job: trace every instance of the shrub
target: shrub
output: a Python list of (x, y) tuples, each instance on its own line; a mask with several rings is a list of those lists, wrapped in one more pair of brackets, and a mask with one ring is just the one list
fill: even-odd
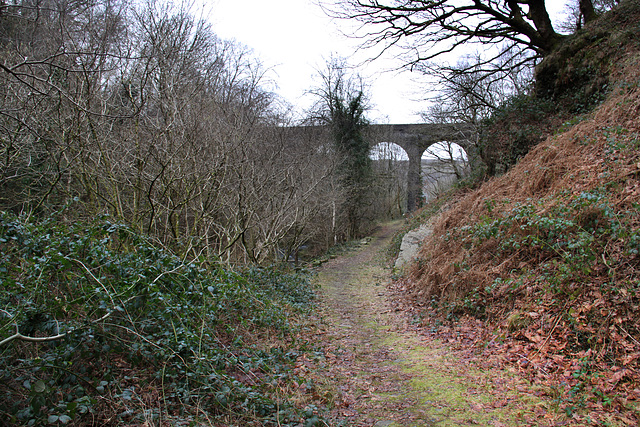
[(542, 141), (557, 126), (555, 116), (558, 112), (555, 103), (551, 101), (537, 98), (529, 95), (519, 95), (513, 97), (494, 112), (491, 118), (484, 122), (479, 148), (480, 157), (488, 168), (487, 173), (491, 176), (499, 172), (503, 172), (512, 166), (534, 146)]
[[(230, 412), (242, 413), (249, 417), (270, 417), (278, 411), (278, 406), (269, 391), (273, 384), (287, 378), (287, 367), (293, 362), (285, 347), (276, 341), (292, 332), (288, 316), (308, 310), (314, 295), (305, 276), (255, 268), (241, 273), (221, 268), (205, 269), (203, 260), (184, 260), (155, 245), (126, 226), (102, 217), (90, 224), (66, 224), (54, 217), (38, 222), (2, 212), (0, 216), (0, 398), (0, 416), (13, 424), (34, 425), (57, 423), (78, 425), (114, 421), (128, 423), (173, 416), (192, 417), (199, 413), (211, 417)], [(269, 339), (272, 345), (262, 346), (257, 338)]]

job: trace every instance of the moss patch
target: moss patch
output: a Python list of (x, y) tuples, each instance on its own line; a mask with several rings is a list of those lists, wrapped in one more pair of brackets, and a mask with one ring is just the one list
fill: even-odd
[[(387, 342), (392, 341), (396, 351), (403, 356), (398, 362), (404, 372), (411, 375), (410, 385), (417, 397), (416, 411), (426, 415), (438, 426), (485, 425), (520, 425), (531, 422), (536, 416), (536, 407), (545, 408), (545, 403), (533, 395), (517, 391), (517, 378), (504, 372), (489, 372), (476, 368), (467, 360), (463, 360), (448, 350), (445, 345), (436, 341), (422, 344), (417, 336), (408, 338), (403, 336), (389, 335)], [(529, 384), (521, 383), (522, 388), (529, 390)]]

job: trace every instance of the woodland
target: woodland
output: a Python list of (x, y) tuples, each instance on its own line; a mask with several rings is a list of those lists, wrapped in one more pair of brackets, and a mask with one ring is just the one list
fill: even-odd
[[(459, 7), (456, 2), (335, 0), (326, 11), (339, 19), (361, 20), (365, 43), (374, 49), (405, 48), (401, 63), (437, 80), (440, 90), (424, 121), (466, 123), (478, 129), (473, 151), (462, 171), (449, 144), (437, 151), (434, 171), (455, 174), (455, 188), (437, 191), (417, 212), (405, 212), (405, 172), (399, 162), (375, 160), (369, 155), (366, 84), (342, 59), (329, 59), (312, 92), (318, 101), (303, 120), (294, 121), (285, 103), (270, 91), (264, 68), (247, 47), (222, 39), (185, 4), (115, 0), (5, 0), (0, 5), (0, 425), (106, 425), (323, 426), (330, 404), (318, 397), (312, 406), (292, 397), (294, 387), (311, 381), (293, 367), (324, 352), (308, 321), (318, 309), (313, 268), (371, 232), (378, 223), (406, 216), (404, 228), (395, 239), (397, 249), (403, 233), (431, 220), (434, 232), (424, 241), (418, 260), (395, 276), (398, 303), (423, 329), (457, 338), (475, 354), (496, 357), (501, 365), (543, 386), (568, 425), (636, 425), (640, 417), (639, 367), (640, 135), (640, 7), (635, 0), (574, 2), (572, 17), (559, 32), (552, 27), (543, 1), (474, 1)], [(460, 47), (477, 44), (485, 51), (451, 64), (433, 61)], [(324, 132), (303, 132), (308, 125), (322, 125)]]

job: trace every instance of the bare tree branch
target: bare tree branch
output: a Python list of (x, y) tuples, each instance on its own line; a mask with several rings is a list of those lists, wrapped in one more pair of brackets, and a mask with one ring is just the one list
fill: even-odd
[(365, 47), (376, 47), (384, 51), (397, 46), (405, 51), (406, 66), (413, 66), (421, 62), (430, 61), (469, 45), (496, 46), (509, 42), (518, 47), (520, 51), (529, 51), (528, 57), (543, 57), (552, 51), (564, 37), (554, 30), (543, 0), (464, 0), (458, 1), (436, 0), (335, 0), (330, 4), (323, 3), (330, 16), (361, 22), (355, 36), (363, 38)]

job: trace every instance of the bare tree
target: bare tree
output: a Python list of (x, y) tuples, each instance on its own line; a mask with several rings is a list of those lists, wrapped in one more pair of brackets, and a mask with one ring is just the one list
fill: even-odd
[(512, 58), (506, 63), (499, 61), (487, 65), (478, 54), (461, 59), (455, 66), (435, 66), (428, 64), (419, 64), (418, 69), (424, 74), (436, 79), (439, 90), (436, 96), (430, 100), (432, 104), (431, 110), (422, 116), (425, 120), (439, 122), (463, 122), (477, 125), (483, 120), (489, 117), (493, 111), (511, 96), (525, 94), (531, 90), (533, 78), (531, 69), (523, 65), (516, 59)]
[(245, 46), (219, 39), (206, 22), (193, 16), (188, 4), (173, 5), (153, 0), (129, 4), (124, 0), (40, 0), (26, 0), (0, 4), (0, 208), (40, 214), (77, 200), (68, 214), (72, 218), (108, 213), (185, 256), (196, 257), (202, 254), (229, 262), (272, 262), (310, 242), (330, 242), (335, 234), (333, 208), (340, 197), (332, 173), (336, 165), (334, 153), (326, 153), (326, 139), (292, 137), (286, 125), (290, 122), (277, 97), (267, 89), (266, 70)]
[[(431, 107), (420, 115), (426, 122), (443, 123), (466, 123), (474, 128), (475, 140), (469, 141), (465, 146), (469, 164), (465, 168), (477, 169), (482, 161), (486, 165), (493, 161), (486, 157), (478, 136), (481, 132), (483, 123), (499, 108), (511, 98), (529, 94), (532, 88), (533, 76), (532, 69), (514, 58), (508, 56), (501, 58), (490, 64), (484, 63), (480, 55), (462, 58), (455, 66), (432, 66), (428, 64), (418, 64), (418, 69), (426, 75), (436, 79), (439, 90), (435, 96), (429, 99)], [(446, 169), (456, 171), (457, 164), (451, 162), (451, 156), (436, 156), (437, 152), (450, 152), (449, 148), (445, 150), (437, 149), (433, 156), (441, 161)], [(460, 176), (465, 174), (455, 173)]]
[(122, 54), (118, 40), (126, 38), (123, 25), (123, 4), (117, 1), (93, 2), (85, 1), (67, 2), (54, 0), (46, 1), (24, 1), (0, 4), (0, 76), (2, 91), (0, 106), (1, 147), (2, 151), (0, 186), (2, 207), (29, 212), (37, 210), (47, 202), (60, 203), (69, 199), (55, 192), (64, 184), (68, 189), (71, 184), (70, 165), (82, 152), (81, 146), (91, 132), (87, 126), (90, 121), (104, 112), (104, 102), (99, 93), (110, 70), (116, 68)]
[[(553, 51), (563, 38), (554, 28), (543, 0), (474, 0), (456, 1), (434, 0), (335, 0), (335, 7), (327, 6), (331, 14), (338, 17), (359, 20), (362, 24), (360, 36), (365, 39), (365, 46), (380, 46), (383, 50), (395, 45), (405, 49), (407, 55), (405, 59), (408, 66), (432, 60), (471, 44), (479, 44), (494, 54), (487, 56), (487, 62), (514, 51), (492, 50), (487, 47), (511, 44), (517, 47), (517, 54), (525, 53), (530, 59), (541, 58)], [(579, 0), (580, 8), (587, 22), (594, 19), (592, 0)]]

